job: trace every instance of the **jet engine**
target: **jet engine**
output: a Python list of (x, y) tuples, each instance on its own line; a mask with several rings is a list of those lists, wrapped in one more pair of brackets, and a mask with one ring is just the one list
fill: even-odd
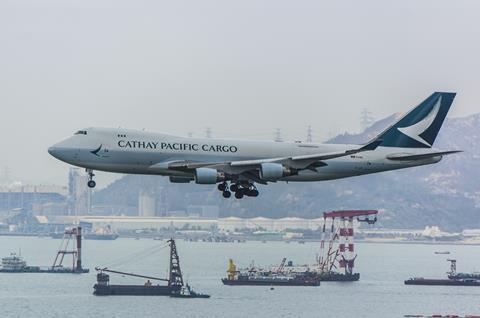
[(276, 181), (281, 178), (286, 176), (291, 175), (291, 170), (285, 167), (281, 164), (275, 163), (263, 163), (260, 167), (260, 178), (267, 181)]
[(223, 181), (224, 179), (223, 173), (219, 173), (216, 169), (208, 168), (199, 168), (195, 169), (195, 182), (198, 184), (215, 184), (220, 181)]
[(170, 176), (169, 179), (170, 182), (173, 183), (189, 183), (194, 180), (192, 177), (176, 176)]

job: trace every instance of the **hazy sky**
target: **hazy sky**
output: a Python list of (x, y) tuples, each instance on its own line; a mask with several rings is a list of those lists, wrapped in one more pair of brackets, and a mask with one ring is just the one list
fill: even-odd
[(48, 146), (70, 135), (77, 129), (90, 126), (118, 126), (185, 135), (189, 132), (202, 136), (206, 127), (212, 127), (214, 137), (272, 138), (275, 128), (281, 127), (286, 139), (304, 139), (307, 125), (312, 125), (316, 141), (324, 140), (330, 133), (359, 130), (359, 112), (367, 106), (376, 118), (406, 111), (435, 90), (456, 91), (458, 95), (450, 116), (463, 116), (480, 111), (480, 1), (436, 0), (391, 1), (377, 0), (363, 1), (207, 0), (173, 1), (151, 0), (1, 0), (0, 5), (0, 119), (1, 146), (0, 168), (8, 166), (14, 178), (27, 183), (67, 183), (67, 165), (47, 155)]

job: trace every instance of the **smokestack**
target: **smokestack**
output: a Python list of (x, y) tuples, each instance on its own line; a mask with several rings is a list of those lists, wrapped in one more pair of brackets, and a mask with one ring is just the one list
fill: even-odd
[(82, 271), (81, 256), (81, 246), (82, 236), (81, 231), (82, 229), (79, 225), (77, 228), (76, 234), (77, 252), (77, 258), (76, 271)]

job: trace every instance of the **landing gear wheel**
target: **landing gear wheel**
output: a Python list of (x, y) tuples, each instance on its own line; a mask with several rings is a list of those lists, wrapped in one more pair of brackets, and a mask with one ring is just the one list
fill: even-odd
[(239, 189), (237, 184), (231, 184), (230, 189), (232, 192), (237, 192), (238, 190)]
[(249, 190), (249, 194), (248, 195), (252, 197), (256, 197), (260, 194), (259, 193), (257, 189), (252, 189), (254, 190)]
[(235, 193), (235, 198), (238, 199), (242, 199), (244, 195), (243, 191), (238, 191), (236, 192)]
[(89, 181), (88, 180), (87, 185), (89, 188), (93, 188), (96, 186), (96, 182), (93, 179), (94, 175), (95, 176), (92, 169), (86, 169), (87, 175), (88, 173)]
[(217, 187), (219, 191), (225, 191), (227, 188), (227, 183), (225, 182), (221, 183), (219, 183)]
[(223, 191), (222, 195), (223, 195), (224, 198), (230, 198), (231, 196), (231, 192), (229, 191)]

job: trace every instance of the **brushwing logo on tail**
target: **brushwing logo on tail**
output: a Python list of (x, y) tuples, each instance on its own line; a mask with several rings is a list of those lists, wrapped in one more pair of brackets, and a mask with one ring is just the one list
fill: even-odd
[(405, 127), (399, 127), (397, 128), (400, 132), (409, 137), (429, 147), (433, 146), (421, 137), (419, 136), (423, 133), (429, 128), (434, 121), (440, 109), (441, 102), (443, 97), (440, 97), (429, 113), (425, 118), (413, 125)]

